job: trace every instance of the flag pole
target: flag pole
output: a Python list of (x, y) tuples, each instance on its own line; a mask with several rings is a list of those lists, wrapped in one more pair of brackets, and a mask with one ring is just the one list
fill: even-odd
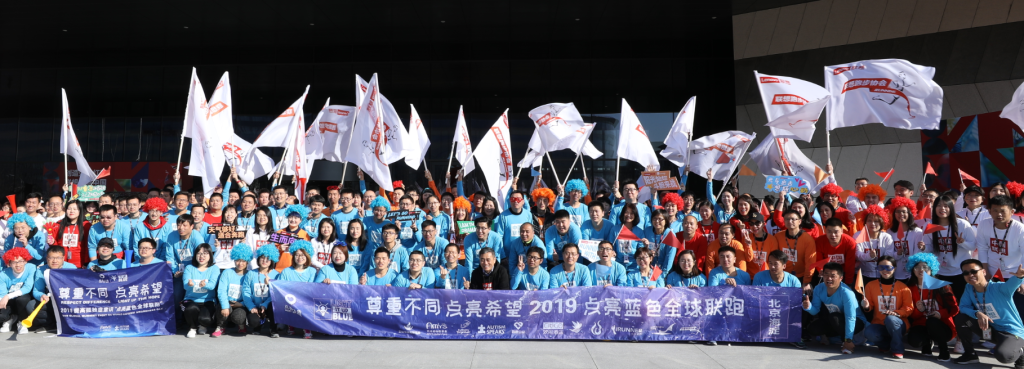
[[(519, 178), (520, 174), (523, 169), (524, 168), (520, 166), (517, 171), (515, 178)], [(530, 151), (529, 147), (525, 156), (524, 154), (524, 161), (527, 155), (528, 157)], [(518, 164), (517, 165), (518, 167)]]
[(560, 180), (556, 170), (555, 169), (555, 165), (550, 156), (549, 152), (544, 152), (547, 157), (551, 165), (553, 174), (555, 176), (556, 182), (561, 186), (565, 184)]
[[(345, 178), (347, 171), (347, 166), (349, 163), (347, 156), (347, 152), (349, 151), (356, 126), (358, 124), (357, 120), (354, 120), (352, 125), (349, 130), (349, 138), (347, 146), (346, 145), (345, 161), (343, 165), (343, 172), (340, 181), (343, 185)], [(357, 114), (356, 118), (358, 118), (358, 109)]]
[[(450, 187), (450, 176), (448, 173), (450, 172), (454, 151), (454, 149), (456, 145), (456, 141), (454, 140), (453, 139), (450, 152), (448, 164), (446, 171), (445, 170), (446, 176), (446, 187)], [(455, 129), (458, 130), (458, 127)]]
[(571, 172), (574, 168), (578, 160), (579, 160), (581, 156), (582, 155), (578, 153), (571, 166), (570, 167), (569, 171), (566, 176), (566, 180), (568, 180), (568, 178), (571, 174)]

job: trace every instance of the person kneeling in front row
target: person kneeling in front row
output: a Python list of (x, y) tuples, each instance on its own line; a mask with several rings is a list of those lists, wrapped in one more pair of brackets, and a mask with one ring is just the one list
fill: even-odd
[(837, 263), (828, 263), (823, 266), (822, 277), (824, 281), (813, 289), (813, 299), (805, 295), (803, 301), (803, 309), (812, 316), (806, 327), (810, 337), (822, 335), (828, 337), (843, 336), (842, 350), (842, 354), (852, 354), (854, 348), (853, 335), (863, 330), (865, 326), (863, 321), (858, 319), (857, 312), (858, 308), (854, 292), (843, 283), (844, 270), (842, 265)]
[(973, 346), (968, 338), (974, 333), (989, 341), (993, 341), (996, 345), (993, 351), (997, 360), (1002, 363), (1014, 362), (1015, 368), (1019, 369), (1024, 368), (1024, 357), (1021, 352), (1024, 347), (1024, 327), (1013, 301), (1013, 293), (1020, 290), (1022, 278), (1024, 278), (1024, 266), (1018, 266), (1017, 271), (1005, 282), (990, 281), (981, 261), (973, 258), (961, 262), (960, 268), (968, 285), (965, 290), (959, 304), (960, 312), (954, 319), (958, 336), (964, 337), (964, 354), (953, 361), (959, 364), (978, 363), (978, 357)]

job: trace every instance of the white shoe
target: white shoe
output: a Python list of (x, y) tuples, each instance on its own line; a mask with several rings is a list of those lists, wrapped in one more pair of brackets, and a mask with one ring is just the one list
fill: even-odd
[(194, 338), (196, 335), (196, 329), (190, 329), (186, 335), (187, 338)]
[(14, 323), (15, 324), (13, 319), (10, 320), (6, 322), (0, 323), (0, 333), (7, 333), (11, 331), (11, 327)]
[(18, 333), (19, 335), (28, 333), (28, 327), (26, 327), (23, 325), (19, 323), (17, 324), (18, 328)]
[(963, 354), (964, 352), (964, 347), (962, 343), (962, 341), (957, 341), (952, 351), (950, 352), (953, 354)]

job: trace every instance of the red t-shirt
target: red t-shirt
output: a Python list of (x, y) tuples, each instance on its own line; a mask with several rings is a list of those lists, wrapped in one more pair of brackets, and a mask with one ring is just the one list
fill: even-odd
[(713, 221), (711, 225), (706, 226), (699, 222), (698, 223), (698, 228), (696, 233), (702, 235), (706, 238), (706, 243), (712, 242), (718, 238), (720, 224)]
[(856, 276), (856, 245), (852, 237), (843, 233), (840, 243), (835, 247), (832, 246), (827, 237), (823, 235), (815, 238), (816, 258), (816, 262), (827, 258), (832, 262), (843, 264), (844, 268), (844, 282), (852, 285)]
[(222, 222), (223, 213), (223, 211), (221, 216), (214, 216), (209, 213), (206, 213), (204, 217), (203, 222), (207, 223), (208, 224), (218, 224)]
[[(65, 261), (74, 264), (76, 267), (81, 268), (90, 262), (89, 253), (87, 242), (89, 231), (91, 224), (86, 220), (81, 226), (75, 225), (65, 227), (62, 233), (53, 235), (54, 239), (53, 245), (65, 247)], [(59, 231), (55, 229), (55, 234)]]
[[(683, 231), (675, 234), (680, 243), (682, 248), (677, 251), (675, 258), (675, 263), (677, 263), (683, 250), (690, 250), (694, 252), (696, 258), (695, 261), (696, 266), (704, 273), (707, 274), (704, 267), (707, 251), (707, 247), (709, 242), (705, 236), (701, 234), (698, 230), (691, 239), (684, 239)], [(715, 225), (717, 230), (717, 222)]]

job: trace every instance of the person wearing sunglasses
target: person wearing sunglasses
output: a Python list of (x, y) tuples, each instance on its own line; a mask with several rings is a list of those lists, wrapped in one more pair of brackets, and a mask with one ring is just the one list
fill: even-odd
[(1015, 368), (1024, 368), (1024, 357), (1021, 352), (1024, 348), (1024, 327), (1013, 300), (1014, 292), (1018, 290), (1024, 277), (1024, 266), (1018, 266), (1016, 271), (1006, 282), (990, 281), (983, 263), (976, 259), (969, 259), (962, 262), (960, 266), (964, 278), (968, 285), (959, 303), (960, 313), (954, 319), (958, 336), (964, 337), (964, 354), (953, 361), (958, 364), (979, 363), (978, 356), (969, 338), (976, 334), (984, 339), (995, 343), (993, 350), (995, 358), (1002, 363), (1014, 362)]
[(864, 288), (864, 297), (860, 303), (866, 314), (871, 314), (871, 324), (865, 330), (865, 334), (869, 341), (874, 342), (883, 354), (891, 351), (891, 357), (902, 360), (904, 352), (904, 344), (903, 337), (909, 325), (907, 319), (913, 310), (911, 291), (905, 284), (895, 279), (895, 267), (897, 263), (896, 259), (888, 255), (882, 255), (876, 263), (876, 269), (880, 278), (870, 282)]

